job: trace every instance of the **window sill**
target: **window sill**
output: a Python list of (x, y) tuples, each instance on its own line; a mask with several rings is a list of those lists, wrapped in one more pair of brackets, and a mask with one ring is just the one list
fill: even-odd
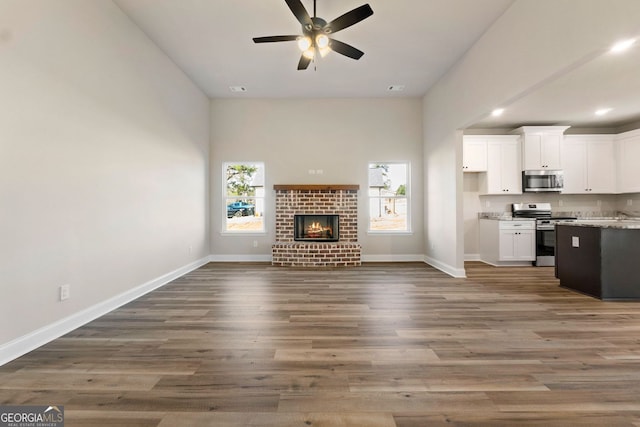
[(221, 231), (220, 234), (222, 236), (264, 236), (268, 234), (266, 231), (261, 231), (250, 230), (246, 231)]
[(411, 231), (404, 231), (384, 230), (367, 230), (367, 234), (372, 235), (412, 235), (415, 234)]

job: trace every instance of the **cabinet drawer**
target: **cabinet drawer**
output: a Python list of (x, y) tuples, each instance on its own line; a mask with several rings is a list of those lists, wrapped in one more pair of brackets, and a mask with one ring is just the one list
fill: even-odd
[(504, 230), (535, 230), (535, 221), (499, 221), (499, 229)]

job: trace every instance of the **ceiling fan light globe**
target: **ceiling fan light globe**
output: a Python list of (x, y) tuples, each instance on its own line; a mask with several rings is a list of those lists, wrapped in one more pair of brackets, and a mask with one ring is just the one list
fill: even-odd
[(308, 49), (304, 51), (303, 54), (304, 57), (309, 59), (313, 59), (315, 55), (315, 50), (313, 49)]
[(323, 49), (328, 47), (329, 45), (329, 38), (327, 35), (323, 34), (319, 34), (316, 38), (316, 44), (318, 48), (322, 50)]
[(301, 51), (304, 52), (310, 49), (310, 48), (312, 44), (311, 39), (308, 37), (299, 37), (297, 41), (298, 46)]
[(321, 57), (323, 58), (331, 51), (330, 47), (326, 47), (324, 48), (320, 48), (318, 49)]

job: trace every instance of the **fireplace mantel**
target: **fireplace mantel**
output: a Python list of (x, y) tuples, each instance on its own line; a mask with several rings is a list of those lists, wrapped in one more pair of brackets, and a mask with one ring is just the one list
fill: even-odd
[(325, 185), (319, 184), (321, 185), (313, 184), (312, 185), (296, 184), (292, 185), (288, 184), (283, 184), (281, 185), (274, 185), (274, 190), (295, 191), (348, 191), (359, 190), (359, 185), (356, 184), (352, 185), (337, 185), (331, 184)]

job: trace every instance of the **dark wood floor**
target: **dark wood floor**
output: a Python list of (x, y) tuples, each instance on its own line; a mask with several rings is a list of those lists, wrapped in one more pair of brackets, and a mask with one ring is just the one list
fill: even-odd
[(66, 426), (278, 426), (365, 426), (369, 427), (478, 426), (640, 426), (640, 304), (627, 302), (604, 302), (559, 288), (551, 268), (495, 268), (478, 263), (467, 264), (468, 279), (453, 279), (421, 263), (370, 264), (348, 269), (277, 269), (266, 264), (210, 264), (0, 368), (0, 402), (7, 404), (59, 404), (65, 406)]

